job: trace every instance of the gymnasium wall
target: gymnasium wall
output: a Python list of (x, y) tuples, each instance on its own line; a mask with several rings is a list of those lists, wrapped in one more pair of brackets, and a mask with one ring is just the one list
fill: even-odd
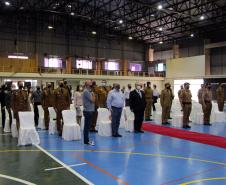
[(189, 57), (173, 59), (168, 59), (166, 62), (166, 78), (194, 78), (201, 77), (205, 76), (205, 55), (201, 55), (199, 56)]
[[(43, 62), (44, 54), (46, 53), (50, 55), (56, 55), (63, 58), (68, 57), (66, 56), (93, 57), (111, 59), (126, 59), (134, 61), (145, 61), (145, 45), (142, 43), (137, 41), (125, 39), (98, 39), (94, 37), (78, 37), (72, 34), (70, 35), (59, 34), (49, 30), (41, 31), (36, 33), (34, 32), (29, 32), (21, 30), (18, 30), (17, 35), (15, 35), (15, 30), (3, 27), (1, 27), (0, 32), (0, 57), (6, 58), (8, 54), (17, 53), (23, 53), (28, 56), (37, 60), (39, 64), (39, 66), (43, 66)], [(11, 63), (4, 59), (4, 65)], [(3, 62), (0, 58), (0, 63), (3, 63)]]

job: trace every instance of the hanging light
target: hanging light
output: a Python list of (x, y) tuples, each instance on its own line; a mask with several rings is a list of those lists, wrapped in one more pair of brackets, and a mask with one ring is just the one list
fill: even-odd
[(5, 1), (5, 5), (8, 6), (12, 5), (11, 4), (9, 1)]
[(203, 15), (202, 16), (201, 15), (199, 19), (201, 20), (204, 20), (205, 18), (205, 16)]
[(159, 10), (162, 10), (163, 8), (163, 6), (161, 4), (157, 6), (158, 11)]
[(48, 28), (50, 30), (54, 28), (53, 26), (49, 25)]
[(121, 18), (119, 21), (119, 24), (122, 24), (123, 22), (123, 20)]

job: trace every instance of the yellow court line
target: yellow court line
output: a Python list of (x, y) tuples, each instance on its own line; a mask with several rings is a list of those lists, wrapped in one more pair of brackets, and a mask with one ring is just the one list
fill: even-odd
[(208, 178), (195, 180), (188, 182), (186, 182), (179, 185), (188, 185), (196, 183), (199, 183), (205, 181), (209, 181), (222, 180), (226, 180), (226, 177), (223, 177), (219, 178)]
[[(117, 154), (134, 155), (146, 156), (157, 157), (169, 158), (178, 159), (186, 160), (195, 161), (206, 163), (209, 163), (219, 165), (226, 166), (226, 163), (225, 163), (214, 161), (207, 160), (195, 158), (190, 158), (179, 156), (170, 155), (160, 154), (152, 154), (136, 152), (119, 152), (107, 150), (46, 150), (49, 152), (82, 152), (99, 153), (104, 153)], [(40, 152), (40, 150), (0, 150), (0, 154), (2, 152)]]

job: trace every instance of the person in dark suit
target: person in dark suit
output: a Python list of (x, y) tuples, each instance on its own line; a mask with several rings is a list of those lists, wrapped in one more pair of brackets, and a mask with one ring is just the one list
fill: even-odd
[(134, 125), (134, 132), (137, 133), (143, 133), (143, 131), (141, 129), (142, 123), (144, 119), (144, 112), (146, 105), (145, 95), (143, 91), (141, 89), (142, 85), (140, 83), (136, 83), (135, 85), (135, 89), (134, 90), (130, 92), (130, 108), (132, 112), (133, 112), (135, 116)]

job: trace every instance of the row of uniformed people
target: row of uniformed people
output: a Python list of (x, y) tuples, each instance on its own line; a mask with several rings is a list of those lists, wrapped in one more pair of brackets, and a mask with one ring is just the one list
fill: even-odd
[[(203, 124), (206, 125), (211, 125), (210, 123), (210, 119), (212, 107), (212, 97), (211, 84), (209, 83), (204, 84), (206, 85), (202, 84), (200, 89), (198, 91), (198, 95), (197, 93), (198, 98), (198, 102), (201, 104), (204, 116), (203, 120)], [(183, 119), (183, 123), (184, 127), (190, 128), (190, 126), (188, 125), (190, 113), (191, 113), (192, 105), (192, 95), (189, 89), (189, 85), (191, 84), (185, 83), (178, 92), (178, 94), (179, 100), (181, 104), (184, 117)], [(222, 84), (220, 82), (216, 90), (216, 96), (217, 100), (218, 108), (220, 112), (223, 112), (224, 106), (224, 88)]]
[[(17, 127), (19, 128), (19, 122), (18, 111), (31, 111), (30, 103), (32, 102), (33, 104), (35, 117), (34, 118), (36, 127), (38, 125), (39, 115), (38, 109), (38, 105), (42, 105), (44, 112), (44, 116), (45, 126), (48, 130), (49, 122), (49, 114), (48, 107), (54, 107), (56, 111), (57, 115), (56, 121), (57, 123), (57, 128), (60, 136), (62, 132), (62, 126), (61, 122), (62, 118), (62, 110), (69, 109), (71, 102), (71, 90), (66, 81), (60, 81), (57, 89), (53, 90), (51, 83), (48, 83), (46, 88), (41, 91), (41, 89), (38, 85), (36, 90), (32, 94), (28, 88), (28, 90), (23, 86), (23, 82), (18, 82), (18, 90), (12, 90), (8, 87), (10, 94), (11, 99), (9, 104), (8, 109), (12, 108), (13, 112), (15, 118), (17, 123)], [(95, 102), (95, 110), (91, 127), (91, 131), (96, 132), (95, 127), (96, 127), (97, 113), (97, 107), (103, 108), (107, 108), (106, 103), (108, 93), (113, 87), (104, 85), (100, 86), (97, 86), (95, 81), (92, 81), (92, 92), (94, 93), (96, 101)], [(151, 87), (151, 83), (147, 81), (147, 86), (143, 90), (145, 95), (145, 99), (147, 103), (147, 106), (145, 110), (145, 118), (148, 122), (150, 120), (151, 108), (153, 101), (153, 91)], [(79, 94), (79, 88), (82, 93), (83, 86), (78, 86), (77, 91), (74, 95)], [(79, 124), (81, 120), (81, 109), (79, 115), (77, 111), (78, 119), (77, 118)], [(79, 110), (79, 106), (74, 102), (76, 110)], [(82, 104), (80, 101), (80, 105)]]

